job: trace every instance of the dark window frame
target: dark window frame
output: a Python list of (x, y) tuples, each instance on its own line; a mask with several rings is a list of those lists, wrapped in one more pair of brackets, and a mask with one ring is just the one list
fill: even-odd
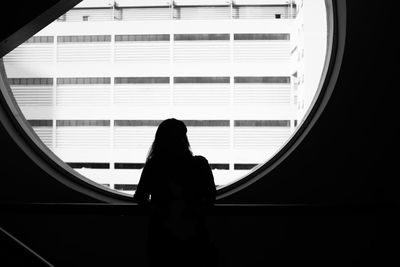
[(259, 164), (255, 163), (234, 163), (234, 170), (250, 170), (254, 168)]
[(115, 42), (161, 42), (159, 41), (169, 42), (170, 40), (170, 34), (129, 34), (125, 35), (115, 35)]
[(290, 84), (291, 78), (290, 76), (235, 76), (234, 78), (234, 82), (235, 84), (240, 83), (263, 83), (282, 84), (280, 83), (286, 84)]
[(160, 120), (114, 120), (114, 126), (117, 127), (158, 127), (159, 125), (162, 121)]
[(137, 184), (114, 184), (114, 188), (115, 190), (130, 191), (135, 191), (137, 188)]
[(239, 33), (235, 33), (234, 36), (234, 41), (253, 41), (257, 40), (270, 41), (278, 41), (276, 40), (283, 41), (290, 41), (290, 34), (288, 33)]
[(170, 82), (170, 77), (115, 77), (114, 80), (114, 84), (169, 84)]
[(31, 44), (35, 43), (35, 44), (39, 43), (43, 43), (50, 44), (54, 43), (54, 36), (34, 36), (23, 42), (26, 44)]
[(84, 168), (91, 169), (110, 169), (110, 163), (106, 162), (66, 162), (67, 165), (74, 169), (80, 169)]
[(111, 84), (111, 78), (109, 77), (58, 77), (56, 83), (57, 81), (57, 85), (76, 84)]
[(35, 119), (33, 120), (27, 120), (28, 123), (33, 127), (53, 127), (53, 120), (49, 119), (50, 120), (41, 120)]
[(230, 34), (228, 33), (223, 33), (219, 34), (174, 34), (174, 41), (221, 41), (229, 41), (230, 39)]
[(46, 86), (44, 85), (51, 86), (52, 86), (54, 82), (53, 79), (54, 78), (8, 78), (8, 83), (11, 85), (21, 85), (26, 86), (35, 85)]
[(114, 163), (114, 169), (143, 169), (145, 164), (146, 163), (127, 163), (121, 162), (118, 162)]
[(234, 127), (290, 127), (291, 125), (291, 121), (289, 120), (235, 120), (234, 123)]
[(110, 120), (56, 120), (56, 127), (93, 127), (97, 126), (102, 127), (110, 127)]
[(229, 170), (229, 164), (227, 163), (211, 163), (209, 164), (211, 169), (214, 170)]
[(230, 125), (230, 121), (228, 120), (182, 120), (188, 128), (189, 127), (229, 127)]
[(94, 43), (101, 42), (107, 42), (111, 43), (111, 35), (65, 35), (61, 36), (57, 36), (57, 42), (62, 44), (65, 43), (86, 43), (90, 42)]
[(189, 83), (193, 84), (194, 83), (224, 83), (229, 84), (230, 82), (230, 77), (226, 76), (202, 76), (204, 77), (198, 76), (190, 76), (185, 77), (175, 77), (173, 78), (173, 82), (174, 84)]

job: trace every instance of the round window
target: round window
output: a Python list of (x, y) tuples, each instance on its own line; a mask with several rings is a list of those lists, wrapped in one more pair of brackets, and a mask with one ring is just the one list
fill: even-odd
[(236, 186), (254, 178), (282, 153), (283, 148), (289, 146), (315, 106), (320, 94), (330, 60), (333, 40), (333, 11), (330, 1), (281, 0), (272, 2), (267, 0), (207, 1), (181, 0), (168, 3), (164, 1), (153, 1), (146, 6), (136, 1), (95, 1), (85, 0), (44, 28), (5, 56), (3, 60), (9, 90), (2, 93), (12, 95), (17, 108), (31, 127), (45, 152), (54, 159), (65, 162), (64, 166), (81, 179), (106, 190), (122, 195), (131, 195), (135, 190), (157, 127), (162, 120), (173, 117), (184, 121), (188, 128), (188, 137), (193, 153), (207, 157), (213, 171), (215, 182), (221, 192), (227, 192)]

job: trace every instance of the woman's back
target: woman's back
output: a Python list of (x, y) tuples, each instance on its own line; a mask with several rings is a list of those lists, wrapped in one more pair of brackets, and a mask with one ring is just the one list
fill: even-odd
[(175, 266), (212, 266), (212, 261), (210, 257), (212, 251), (205, 223), (205, 211), (214, 204), (216, 193), (213, 175), (206, 159), (200, 156), (193, 156), (190, 147), (186, 134), (187, 128), (183, 122), (175, 119), (169, 119), (164, 121), (159, 125), (136, 191), (133, 199), (140, 204), (150, 208), (150, 218), (148, 248), (149, 262), (151, 266), (163, 266), (171, 264)]
[(148, 171), (150, 175), (149, 183), (153, 201), (173, 199), (179, 198), (186, 201), (192, 201), (210, 194), (210, 192), (215, 190), (214, 182), (210, 168), (206, 159), (200, 156), (189, 156), (176, 159), (151, 159), (146, 165), (143, 175), (147, 175)]
[(149, 259), (153, 266), (158, 266), (157, 260), (162, 259), (163, 263), (169, 262), (177, 266), (181, 264), (189, 266), (197, 266), (191, 261), (195, 258), (200, 267), (201, 259), (205, 260), (213, 253), (205, 222), (206, 210), (214, 204), (216, 192), (213, 176), (207, 161), (204, 157), (197, 156), (178, 159), (161, 161), (157, 159), (149, 160), (145, 166), (135, 196), (135, 200), (150, 207), (149, 250)]
[(152, 210), (160, 212), (160, 208), (164, 211), (160, 215), (165, 214), (173, 206), (178, 204), (184, 207), (182, 216), (193, 216), (197, 214), (214, 203), (216, 191), (212, 173), (207, 161), (204, 157), (198, 156), (186, 156), (186, 157), (163, 159), (158, 158), (150, 159), (146, 164), (143, 170), (142, 175), (134, 199), (140, 203), (144, 203), (148, 202), (151, 195), (151, 204)]

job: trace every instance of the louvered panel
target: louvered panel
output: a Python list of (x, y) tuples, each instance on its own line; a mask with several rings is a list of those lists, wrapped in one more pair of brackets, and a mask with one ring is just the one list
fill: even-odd
[(67, 12), (66, 15), (66, 21), (68, 22), (83, 21), (83, 16), (88, 16), (88, 21), (109, 21), (113, 20), (113, 12), (111, 8), (107, 9), (96, 9), (90, 8), (92, 9), (73, 9)]
[(170, 59), (170, 45), (169, 41), (155, 41), (151, 42), (142, 41), (138, 42), (119, 42), (115, 44), (115, 62), (138, 62), (142, 63), (149, 62), (168, 62)]
[(58, 148), (73, 149), (90, 148), (95, 149), (108, 148), (110, 145), (110, 127), (94, 126), (76, 126), (74, 127), (56, 127), (56, 142)]
[(57, 85), (56, 100), (57, 105), (66, 105), (70, 106), (81, 105), (94, 106), (109, 105), (111, 97), (111, 85), (95, 84), (67, 84)]
[(51, 106), (53, 101), (52, 86), (40, 85), (35, 86), (33, 85), (26, 86), (16, 85), (12, 85), (11, 88), (13, 94), (19, 106)]
[(23, 44), (19, 46), (4, 57), (4, 63), (25, 62), (52, 63), (54, 55), (53, 48), (53, 43), (30, 43), (28, 44)]
[(230, 8), (231, 7), (228, 6), (224, 7), (186, 7), (178, 8), (179, 19), (184, 20), (200, 20), (204, 19), (205, 20), (226, 19), (230, 19)]
[(236, 40), (234, 43), (234, 61), (239, 62), (247, 62), (245, 61), (258, 62), (270, 61), (281, 60), (290, 60), (290, 41), (279, 41), (275, 40), (263, 41), (256, 40), (258, 41), (240, 41)]
[(184, 84), (174, 84), (174, 93), (173, 91), (174, 103), (176, 105), (225, 105), (229, 104), (230, 98), (230, 84), (222, 84), (204, 83), (201, 84), (187, 83)]
[(246, 83), (242, 84), (235, 84), (234, 89), (234, 104), (286, 104), (290, 104), (290, 84), (271, 84), (261, 83), (255, 84)]
[(114, 147), (118, 149), (130, 149), (134, 148), (149, 149), (154, 139), (157, 127), (141, 127), (137, 126), (133, 127), (131, 126), (127, 126), (123, 127), (115, 126), (114, 129)]
[(221, 62), (229, 62), (230, 52), (229, 41), (175, 41), (174, 44), (174, 61), (179, 62), (200, 62), (204, 61)]
[(290, 127), (235, 127), (234, 132), (234, 147), (240, 149), (249, 149), (247, 148), (256, 149), (271, 149), (278, 148), (286, 142), (290, 136), (291, 132)]
[(47, 147), (52, 148), (53, 140), (53, 132), (52, 127), (33, 127), (33, 129), (38, 136), (41, 140)]
[(224, 149), (229, 148), (230, 132), (229, 127), (188, 127), (188, 131), (187, 133), (190, 144), (193, 149), (201, 148)]
[(280, 14), (282, 19), (283, 18), (288, 18), (288, 8), (284, 6), (266, 6), (262, 7), (258, 6), (240, 6), (242, 7), (235, 8), (234, 11), (234, 18), (243, 19), (275, 19), (275, 14)]
[(122, 11), (122, 20), (128, 20), (126, 21), (133, 20), (167, 20), (171, 19), (171, 13), (170, 9), (166, 7), (167, 8), (123, 8)]
[(168, 105), (170, 100), (170, 95), (169, 84), (119, 84), (114, 86), (114, 98), (115, 104), (120, 105), (157, 105)]
[(111, 59), (111, 43), (94, 43), (88, 42), (86, 43), (58, 43), (58, 53), (57, 58), (58, 62), (64, 63), (69, 62), (109, 62)]

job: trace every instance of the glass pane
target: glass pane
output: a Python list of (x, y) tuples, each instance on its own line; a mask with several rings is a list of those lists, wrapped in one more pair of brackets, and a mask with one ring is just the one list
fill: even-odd
[(188, 0), (174, 1), (175, 7), (161, 1), (152, 1), (145, 7), (142, 1), (95, 1), (85, 0), (4, 57), (6, 70), (12, 92), (25, 117), (42, 141), (60, 158), (79, 173), (106, 187), (130, 194), (134, 192), (157, 127), (162, 120), (173, 117), (186, 122), (192, 151), (207, 158), (213, 171), (216, 185), (221, 188), (244, 177), (273, 157), (293, 135), (304, 119), (316, 96), (326, 57), (327, 45), (327, 13), (324, 1), (263, 1), (207, 2)]

